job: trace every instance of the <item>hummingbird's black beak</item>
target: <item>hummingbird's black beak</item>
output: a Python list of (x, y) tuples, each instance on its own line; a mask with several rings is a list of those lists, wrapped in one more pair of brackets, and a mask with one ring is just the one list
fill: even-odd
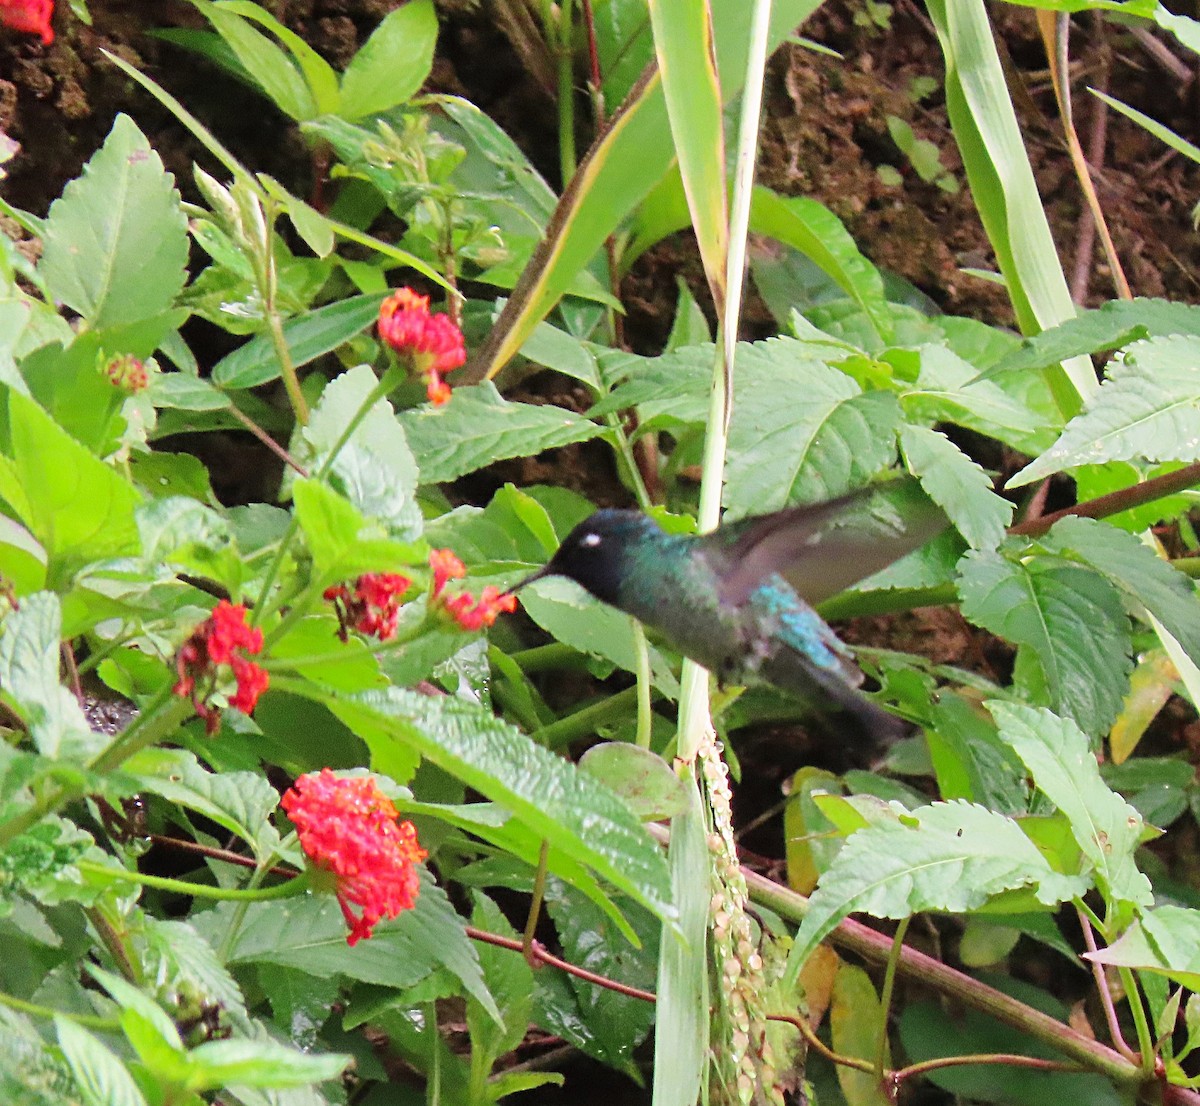
[(528, 575), (506, 590), (503, 594), (508, 595), (514, 594), (521, 589), (538, 580), (555, 574), (555, 570), (548, 564)]

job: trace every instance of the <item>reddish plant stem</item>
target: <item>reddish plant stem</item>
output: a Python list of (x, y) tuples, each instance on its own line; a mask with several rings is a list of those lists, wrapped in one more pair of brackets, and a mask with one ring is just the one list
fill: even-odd
[[(584, 969), (551, 954), (539, 942), (533, 941), (528, 951), (539, 963), (549, 965), (583, 980), (624, 995), (644, 1001), (656, 1002), (656, 995), (652, 992), (630, 986)], [(465, 929), (468, 936), (476, 940), (519, 953), (525, 953), (526, 947), (523, 941), (502, 936), (467, 925)]]
[(1178, 470), (1037, 518), (1028, 520), (1010, 528), (1009, 534), (1032, 536), (1044, 534), (1060, 519), (1072, 516), (1103, 518), (1187, 489), (1200, 482), (1200, 462), (1196, 462)]
[(303, 478), (308, 478), (309, 474), (308, 470), (292, 457), (290, 453), (281, 446), (251, 419), (238, 409), (234, 403), (228, 409), (230, 414), (274, 454)]
[[(1121, 1031), (1115, 1007), (1103, 965), (1093, 960), (1090, 966), (1101, 1002), (1112, 1042), (1118, 1051), (1132, 1061), (1136, 1062), (1136, 1055), (1126, 1042)], [(1090, 921), (1082, 909), (1076, 907), (1085, 945), (1090, 954), (1098, 951)]]

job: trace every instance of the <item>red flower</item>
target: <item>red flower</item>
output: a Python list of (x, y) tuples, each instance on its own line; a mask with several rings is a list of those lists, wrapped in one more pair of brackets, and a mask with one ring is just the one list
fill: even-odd
[[(269, 674), (243, 654), (259, 654), (263, 646), (262, 630), (245, 625), (246, 607), (221, 600), (209, 616), (181, 646), (176, 657), (178, 680), (173, 689), (174, 694), (191, 698), (198, 715), (204, 719), (207, 733), (214, 734), (220, 726), (220, 712), (206, 702), (215, 686), (218, 665), (230, 665), (236, 682), (236, 691), (229, 699), (229, 705), (248, 714), (252, 713), (259, 697), (269, 684)], [(197, 692), (197, 681), (204, 681), (207, 686), (203, 695)]]
[(440, 595), (446, 584), (451, 579), (460, 579), (466, 576), (466, 569), (461, 560), (449, 549), (436, 549), (430, 552), (429, 560), (430, 566), (433, 571), (433, 579), (430, 591), (431, 597), (435, 599)]
[(143, 362), (131, 355), (126, 354), (110, 358), (103, 366), (103, 371), (113, 386), (129, 393), (137, 393), (145, 390), (149, 382), (149, 377)]
[[(414, 906), (420, 889), (416, 866), (428, 855), (419, 846), (415, 829), (409, 821), (401, 822), (392, 802), (380, 791), (373, 776), (337, 777), (328, 768), (299, 777), (279, 803), (296, 827), (303, 850), (316, 867), (334, 874), (337, 898), (348, 926), (347, 944), (372, 936), (373, 928), (383, 918), (393, 918)], [(359, 905), (362, 914), (356, 917), (350, 906)]]
[(51, 21), (53, 13), (53, 0), (0, 0), (0, 23), (18, 31), (39, 34), (44, 45), (52, 44), (54, 37)]
[(379, 316), (378, 333), (399, 355), (408, 359), (415, 373), (425, 378), (428, 398), (435, 406), (445, 404), (451, 396), (451, 388), (443, 379), (444, 374), (461, 366), (467, 358), (462, 332), (448, 315), (429, 313), (429, 299), (406, 287), (397, 290), (382, 303)]
[(353, 593), (348, 585), (338, 585), (325, 589), (324, 598), (334, 603), (339, 621), (339, 636), (346, 641), (348, 627), (385, 642), (394, 637), (397, 629), (402, 596), (413, 582), (403, 575), (388, 573), (361, 574), (354, 583)]
[(493, 585), (486, 585), (477, 601), (473, 601), (472, 596), (468, 593), (462, 593), (445, 600), (444, 607), (463, 628), (473, 632), (493, 625), (500, 613), (510, 613), (516, 609), (517, 601), (515, 594), (503, 592)]

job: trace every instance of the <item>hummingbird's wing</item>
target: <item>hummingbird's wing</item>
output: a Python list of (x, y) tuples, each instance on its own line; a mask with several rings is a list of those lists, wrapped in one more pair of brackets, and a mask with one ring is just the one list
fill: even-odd
[(823, 503), (784, 509), (770, 514), (740, 519), (699, 538), (707, 556), (719, 564), (721, 601), (734, 606), (741, 604), (764, 579), (777, 572), (785, 577), (805, 601), (816, 604), (875, 573), (930, 540), (949, 525), (948, 519), (912, 478), (902, 478), (856, 491)]

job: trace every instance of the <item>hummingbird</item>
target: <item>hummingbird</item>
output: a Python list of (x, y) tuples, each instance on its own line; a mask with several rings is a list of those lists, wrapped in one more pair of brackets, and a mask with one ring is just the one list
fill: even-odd
[(521, 580), (511, 592), (550, 575), (571, 578), (597, 599), (637, 618), (680, 652), (709, 670), (722, 685), (767, 685), (851, 716), (855, 737), (877, 747), (889, 744), (905, 732), (904, 724), (861, 695), (862, 674), (850, 652), (810, 605), (832, 596), (926, 543), (950, 524), (913, 478), (902, 478), (855, 491), (829, 501), (739, 519), (700, 535), (665, 532), (654, 519), (634, 510), (600, 509), (572, 530), (546, 565)]

